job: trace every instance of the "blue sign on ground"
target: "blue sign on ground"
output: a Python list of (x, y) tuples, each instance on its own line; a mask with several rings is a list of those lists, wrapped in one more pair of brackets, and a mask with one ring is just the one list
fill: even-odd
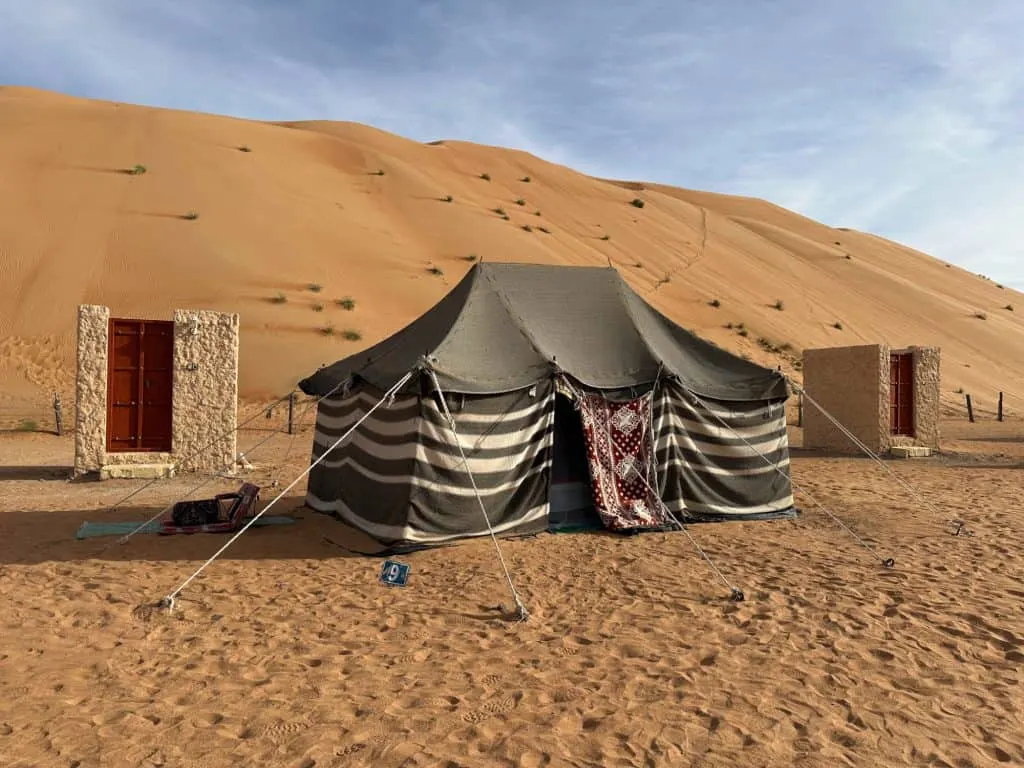
[(402, 587), (406, 586), (409, 578), (410, 566), (391, 560), (386, 560), (382, 567), (380, 575), (380, 580), (384, 585)]

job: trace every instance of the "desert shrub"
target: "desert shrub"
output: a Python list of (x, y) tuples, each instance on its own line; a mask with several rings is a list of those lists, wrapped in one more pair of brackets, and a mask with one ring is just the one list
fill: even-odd
[(127, 172), (131, 175), (144, 175), (147, 171), (146, 165), (136, 164)]
[(721, 306), (721, 302), (717, 298), (708, 302), (709, 306), (713, 307), (714, 308), (718, 308)]
[(362, 339), (361, 335), (357, 330), (347, 329), (341, 333), (343, 337), (346, 341), (358, 341)]
[(527, 204), (526, 203), (525, 199), (521, 198), (520, 198), (515, 201), (515, 203), (520, 206), (524, 206)]
[(199, 218), (199, 213), (193, 210), (191, 210), (182, 216), (185, 220), (195, 220)]
[(775, 303), (771, 306), (775, 309), (779, 311), (784, 311), (784, 303), (781, 299), (777, 299)]
[(443, 275), (443, 270), (436, 266), (430, 266), (427, 271), (432, 275), (439, 276)]
[(283, 293), (279, 293), (270, 299), (271, 302), (277, 304), (283, 304), (287, 302), (287, 296)]
[(306, 286), (308, 290), (315, 293), (318, 293), (322, 291), (322, 285), (315, 283), (310, 283)]
[(631, 202), (631, 206), (632, 205), (637, 208), (644, 208), (645, 203), (642, 199), (638, 198), (634, 198)]
[(481, 174), (479, 178), (486, 181), (490, 181), (491, 180), (491, 176), (487, 173), (486, 172)]
[(319, 303), (315, 303), (310, 307), (316, 312), (322, 312), (324, 309), (324, 305)]

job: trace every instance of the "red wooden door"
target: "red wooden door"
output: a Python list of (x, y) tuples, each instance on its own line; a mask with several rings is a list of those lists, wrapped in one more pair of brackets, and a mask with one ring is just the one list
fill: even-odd
[(914, 436), (914, 406), (913, 355), (909, 352), (891, 353), (890, 360), (890, 399), (891, 433), (895, 435)]
[(109, 332), (107, 447), (108, 452), (169, 452), (172, 448), (173, 322), (165, 321), (111, 319)]

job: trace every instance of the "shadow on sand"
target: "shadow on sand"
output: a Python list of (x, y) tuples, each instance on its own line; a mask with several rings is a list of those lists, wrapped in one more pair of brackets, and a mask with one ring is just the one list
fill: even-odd
[(41, 466), (12, 466), (0, 467), (0, 482), (9, 481), (67, 481), (73, 472), (73, 466), (67, 466), (40, 465)]

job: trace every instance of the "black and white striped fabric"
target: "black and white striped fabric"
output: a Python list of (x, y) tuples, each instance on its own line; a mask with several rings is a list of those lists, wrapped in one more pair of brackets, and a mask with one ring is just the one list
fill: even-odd
[(790, 475), (789, 450), (784, 402), (723, 402), (694, 397), (672, 379), (659, 382), (653, 405), (654, 436), (660, 495), (668, 508), (677, 516), (708, 520), (772, 518), (792, 513), (794, 503)]
[[(387, 546), (439, 544), (453, 539), (487, 535), (487, 525), (459, 450), (460, 444), (496, 535), (537, 533), (547, 528), (549, 480), (552, 459), (555, 396), (553, 382), (542, 382), (528, 388), (501, 395), (466, 395), (445, 393), (444, 397), (456, 423), (457, 439), (443, 413), (437, 393), (400, 395), (390, 407), (380, 406), (355, 432), (310, 473), (306, 504), (315, 510), (334, 515)], [(314, 462), (379, 400), (382, 393), (364, 383), (347, 395), (325, 399), (319, 406), (313, 452)]]

